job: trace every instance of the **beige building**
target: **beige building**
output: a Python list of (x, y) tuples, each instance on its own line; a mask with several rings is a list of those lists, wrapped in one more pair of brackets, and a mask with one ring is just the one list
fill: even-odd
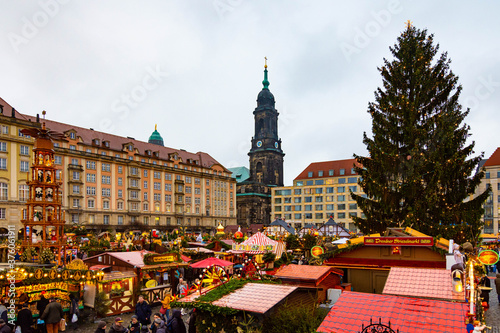
[(351, 197), (350, 191), (359, 194), (362, 190), (357, 183), (359, 176), (353, 169), (355, 163), (354, 159), (343, 160), (311, 163), (301, 174), (294, 179), (293, 186), (276, 187), (272, 189), (272, 218), (279, 218), (284, 220), (298, 231), (307, 224), (312, 224), (317, 228), (326, 223), (331, 216), (335, 222), (352, 231), (357, 231), (352, 219), (353, 216), (362, 216), (362, 212)]
[(499, 234), (500, 200), (500, 148), (497, 148), (487, 161), (482, 165), (485, 170), (485, 176), (482, 180), (481, 184), (477, 187), (476, 193), (483, 193), (487, 187), (491, 187), (492, 191), (485, 203), (484, 206), (485, 211), (483, 217), (485, 225), (484, 230), (484, 234)]
[(23, 128), (40, 126), (44, 120), (48, 129), (64, 134), (65, 138), (54, 142), (55, 162), (57, 169), (56, 179), (62, 182), (64, 211), (67, 224), (83, 224), (89, 229), (100, 230), (155, 229), (173, 229), (181, 226), (191, 231), (212, 231), (220, 223), (224, 225), (236, 224), (236, 182), (229, 171), (208, 154), (203, 152), (192, 153), (163, 146), (163, 140), (158, 132), (154, 131), (148, 143), (129, 137), (121, 137), (101, 132), (21, 114), (0, 98), (0, 227), (15, 225), (18, 230), (21, 226), (20, 221), (25, 211), (29, 190), (26, 184), (32, 161), (33, 138), (27, 137), (20, 132)]

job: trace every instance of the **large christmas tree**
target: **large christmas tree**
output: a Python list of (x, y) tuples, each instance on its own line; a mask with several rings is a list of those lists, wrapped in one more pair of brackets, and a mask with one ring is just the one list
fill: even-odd
[(481, 216), (483, 212), (482, 205), (488, 197), (489, 189), (472, 199), (473, 193), (484, 175), (483, 170), (474, 174), (482, 156), (473, 157), (474, 142), (467, 144), (470, 128), (463, 122), (470, 110), (464, 111), (458, 101), (462, 88), (457, 78), (450, 69), (446, 53), (438, 55), (439, 45), (433, 45), (433, 35), (408, 24), (406, 29), (398, 38), (397, 42), (390, 50), (395, 58), (391, 62), (384, 58), (384, 65), (379, 69), (384, 85), (375, 92), (375, 102), (369, 103), (368, 111), (372, 117), (373, 140), (364, 133), (364, 140), (370, 156), (364, 157), (355, 155), (356, 160), (362, 165), (355, 170), (361, 175), (360, 184), (366, 195), (362, 196), (352, 194), (365, 216), (354, 218), (358, 227), (363, 233), (382, 232), (388, 227), (411, 227), (429, 235), (450, 238), (460, 241), (477, 239), (482, 227)]

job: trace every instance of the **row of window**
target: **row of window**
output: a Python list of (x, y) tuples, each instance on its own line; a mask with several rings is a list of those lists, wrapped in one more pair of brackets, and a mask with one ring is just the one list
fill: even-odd
[[(334, 204), (330, 204), (324, 205), (320, 204), (318, 205), (314, 205), (314, 210), (316, 211), (320, 211), (324, 210), (324, 208), (327, 210), (332, 210), (336, 209)], [(284, 211), (301, 211), (302, 209), (302, 205), (296, 205), (292, 206), (284, 206)], [(356, 210), (358, 207), (356, 203), (351, 203), (353, 204), (348, 204), (347, 206), (349, 210)], [(337, 210), (345, 210), (346, 208), (346, 204), (337, 204)], [(312, 211), (313, 209), (313, 205), (304, 205), (304, 210), (307, 211)], [(275, 206), (274, 209), (276, 211), (282, 211), (282, 206)]]
[(332, 178), (326, 179), (306, 180), (305, 182), (301, 180), (295, 182), (296, 187), (297, 186), (301, 186), (326, 185), (330, 185), (335, 184), (335, 179), (337, 179), (337, 183), (340, 184), (353, 183), (357, 183), (359, 178), (357, 177), (348, 177), (347, 179), (345, 178)]
[[(165, 225), (169, 226), (172, 225), (172, 217), (166, 217), (165, 219), (158, 217), (153, 217), (152, 219), (148, 216), (144, 216), (142, 219), (142, 223), (145, 225), (149, 225), (151, 219), (156, 226)], [(109, 215), (102, 215), (102, 224), (108, 225), (110, 224), (111, 216)], [(124, 225), (124, 216), (119, 214), (116, 218), (117, 225)], [(71, 219), (73, 223), (80, 223), (80, 218), (79, 214), (72, 214)], [(91, 224), (99, 223), (96, 219), (95, 215), (88, 215), (88, 222)], [(183, 218), (173, 218), (177, 225), (183, 225)], [(195, 226), (200, 226), (201, 221), (199, 217), (193, 220)], [(140, 221), (136, 217), (130, 217), (130, 223), (136, 223)], [(191, 225), (191, 218), (186, 218), (186, 225)], [(2, 212), (0, 207), (0, 219), (2, 219)], [(5, 216), (5, 208), (4, 209), (3, 213)]]
[[(489, 171), (486, 171), (485, 173), (485, 177), (486, 179), (490, 179), (491, 176)], [(495, 177), (500, 178), (500, 171), (497, 171), (497, 176)]]
[[(86, 181), (90, 183), (96, 183), (96, 174), (90, 173), (86, 173)], [(111, 176), (107, 176), (103, 175), (101, 178), (101, 184), (111, 184)], [(130, 187), (139, 188), (139, 180), (135, 179), (130, 179)], [(153, 182), (153, 190), (161, 190), (161, 182)], [(74, 171), (72, 177), (73, 175), (73, 180), (80, 180), (80, 174), (78, 171)], [(172, 191), (172, 184), (165, 184), (165, 191), (170, 192)], [(189, 194), (192, 193), (192, 186), (185, 186), (185, 193)], [(123, 178), (119, 176), (117, 182), (119, 187), (123, 185)], [(183, 192), (184, 186), (180, 184), (177, 187), (177, 192)], [(143, 181), (143, 188), (146, 189), (148, 188), (148, 181)], [(195, 194), (201, 194), (201, 190), (198, 186), (195, 189)], [(210, 194), (210, 190), (208, 188), (206, 191), (208, 196)], [(218, 190), (217, 194), (221, 194), (222, 192)], [(226, 194), (225, 190), (223, 193)]]
[[(29, 170), (29, 162), (27, 161), (20, 161), (20, 171), (23, 172), (28, 172)], [(5, 158), (0, 158), (0, 170), (7, 170), (7, 159)]]
[[(324, 171), (321, 170), (317, 172), (317, 177), (323, 177), (324, 175)], [(332, 169), (331, 168), (328, 172), (328, 176), (334, 176), (335, 174), (334, 170)], [(313, 171), (309, 171), (308, 173), (308, 177), (311, 178), (315, 177), (314, 176), (314, 172)], [(339, 171), (339, 175), (345, 175), (345, 169), (340, 169)], [(355, 168), (351, 168), (351, 174), (355, 174), (356, 173), (354, 169)]]
[(347, 217), (345, 216), (352, 217), (357, 217), (357, 212), (350, 212), (347, 214), (344, 212), (340, 212), (335, 215), (335, 213), (331, 212), (329, 213), (303, 213), (305, 214), (300, 213), (290, 214), (292, 213), (282, 215), (280, 214), (276, 214), (277, 219), (278, 218), (283, 218), (286, 220), (291, 220), (293, 215), (293, 220), (310, 219), (322, 219), (326, 218), (335, 217), (335, 216), (339, 219), (344, 219)]
[[(30, 156), (29, 155), (29, 146), (21, 145), (20, 146), (20, 155)], [(7, 142), (0, 142), (0, 152), (7, 152)]]
[[(293, 199), (293, 203), (310, 203), (314, 202), (318, 203), (325, 202), (332, 202), (336, 201), (339, 202), (350, 201), (352, 200), (350, 196), (351, 195), (336, 195), (338, 196), (332, 195), (328, 195), (324, 196), (319, 196), (311, 197), (313, 196), (301, 197), (294, 197)], [(292, 199), (293, 198), (289, 197), (287, 198), (283, 198), (286, 200), (282, 200), (282, 198), (275, 198), (274, 200), (274, 204), (291, 203), (292, 203)], [(362, 193), (361, 197), (366, 197), (366, 195)]]
[[(190, 205), (192, 201), (188, 201), (183, 211), (183, 207), (179, 207), (181, 213), (193, 213)], [(87, 201), (87, 208), (91, 209), (96, 208), (95, 203), (96, 200), (90, 197)], [(81, 208), (80, 203), (81, 205), (81, 200), (77, 198), (72, 200), (72, 207), (77, 208)], [(110, 200), (103, 200), (102, 209), (106, 209), (106, 210), (110, 209)], [(135, 211), (139, 211), (139, 203), (130, 203), (130, 210)], [(124, 210), (124, 201), (117, 201), (117, 210)], [(149, 211), (149, 203), (145, 201), (142, 205), (143, 211)], [(154, 204), (154, 209), (156, 212), (160, 212), (160, 206), (159, 202)], [(200, 213), (199, 200), (195, 208), (194, 213), (198, 214)], [(171, 205), (167, 203), (165, 210), (167, 212), (171, 212)]]
[[(341, 193), (346, 191), (346, 186), (337, 186), (339, 187), (329, 187), (321, 188), (323, 187), (315, 188), (303, 188), (305, 189), (299, 188), (293, 189), (293, 195), (311, 194), (334, 193), (336, 188), (337, 188), (337, 192)], [(277, 196), (286, 196), (292, 194), (292, 189), (284, 189), (282, 190), (277, 190), (273, 193)], [(348, 190), (353, 192), (357, 192), (357, 186), (347, 186)], [(357, 178), (353, 178), (353, 181), (349, 181), (349, 183), (357, 183)], [(309, 184), (312, 185), (314, 184)]]

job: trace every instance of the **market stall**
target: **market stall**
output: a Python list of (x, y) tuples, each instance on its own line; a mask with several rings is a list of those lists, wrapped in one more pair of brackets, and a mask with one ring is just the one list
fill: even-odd
[[(178, 253), (171, 253), (159, 254), (143, 250), (141, 251), (119, 252), (108, 252), (88, 258), (84, 260), (91, 268), (98, 265), (105, 266), (98, 269), (114, 274), (119, 273), (126, 274), (127, 281), (122, 286), (118, 286), (111, 275), (109, 280), (103, 279), (103, 287), (111, 291), (114, 285), (117, 290), (115, 297), (120, 299), (121, 306), (114, 309), (114, 314), (126, 312), (125, 309), (135, 305), (136, 300), (131, 295), (134, 288), (144, 295), (146, 300), (151, 304), (157, 303), (164, 299), (165, 295), (175, 289), (179, 277), (183, 274), (183, 269), (189, 265), (182, 260)], [(122, 294), (118, 292), (121, 288), (125, 289)]]
[(79, 307), (83, 310), (83, 285), (86, 283), (94, 283), (100, 278), (100, 274), (89, 271), (86, 265), (80, 260), (75, 260), (64, 268), (46, 267), (42, 267), (35, 265), (18, 266), (13, 271), (9, 268), (0, 269), (0, 297), (4, 299), (9, 298), (11, 291), (11, 279), (15, 280), (15, 296), (13, 299), (16, 306), (16, 317), (21, 304), (28, 303), (35, 319), (40, 316), (37, 305), (43, 296), (47, 300), (53, 297), (61, 303), (64, 312), (68, 314), (70, 307), (70, 295), (72, 294), (79, 302)]

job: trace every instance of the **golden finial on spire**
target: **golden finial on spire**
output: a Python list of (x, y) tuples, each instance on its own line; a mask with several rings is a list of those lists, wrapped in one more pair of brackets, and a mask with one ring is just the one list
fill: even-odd
[(43, 119), (45, 119), (46, 111), (44, 110), (42, 111)]
[(411, 20), (407, 20), (406, 23), (407, 28), (410, 29), (412, 26), (412, 21)]
[(267, 68), (267, 57), (263, 57), (265, 58), (265, 68)]
[(155, 132), (157, 129), (157, 124), (155, 124)]

